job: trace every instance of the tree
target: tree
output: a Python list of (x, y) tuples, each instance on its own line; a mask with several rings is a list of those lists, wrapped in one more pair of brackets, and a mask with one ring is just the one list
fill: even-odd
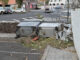
[(2, 3), (2, 4), (4, 8), (6, 4), (7, 5), (9, 0), (0, 0)]
[(24, 0), (16, 0), (17, 3), (19, 8), (21, 8), (23, 1)]
[(72, 3), (72, 7), (73, 9), (78, 8), (80, 8), (80, 0), (73, 0)]
[(49, 2), (49, 0), (46, 0), (45, 3), (47, 6)]
[(50, 0), (39, 0), (45, 3), (44, 4), (44, 5), (48, 5), (49, 1)]

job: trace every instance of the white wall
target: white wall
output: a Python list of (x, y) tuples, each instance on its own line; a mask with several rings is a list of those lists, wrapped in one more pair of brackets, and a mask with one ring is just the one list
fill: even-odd
[(79, 60), (80, 60), (80, 9), (78, 9), (74, 11), (72, 9), (71, 13), (72, 23), (72, 27), (73, 33), (74, 43), (77, 53), (79, 57)]
[(61, 5), (61, 3), (65, 4), (66, 0), (50, 0), (49, 2), (49, 6), (51, 3), (53, 6), (54, 2), (57, 6), (57, 4)]

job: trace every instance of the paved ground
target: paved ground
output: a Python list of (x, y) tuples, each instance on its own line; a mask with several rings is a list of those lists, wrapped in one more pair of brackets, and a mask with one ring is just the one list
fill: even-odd
[[(4, 42), (2, 41), (3, 39), (1, 40), (1, 42), (0, 42), (0, 60), (25, 60), (26, 59), (26, 56), (28, 60), (40, 60), (40, 57), (39, 56), (40, 56), (40, 52), (36, 50), (33, 50), (29, 48), (25, 48), (25, 47), (23, 47), (21, 44), (15, 42)], [(8, 15), (0, 15), (0, 21), (5, 20), (5, 21), (8, 21), (8, 20), (10, 21), (16, 19), (22, 21), (22, 18), (27, 18), (27, 17), (35, 17), (37, 14), (40, 14), (43, 15), (46, 18), (47, 17), (47, 19), (46, 20), (55, 20), (56, 18), (59, 18), (61, 14), (58, 14), (58, 12), (57, 13), (56, 12), (55, 13), (44, 13), (43, 11), (32, 11), (27, 13), (23, 13), (23, 14), (8, 14)], [(49, 56), (46, 58), (48, 60), (48, 59), (51, 60), (51, 58), (53, 57), (53, 55), (51, 55), (51, 53), (55, 55), (54, 57), (60, 54), (56, 52), (57, 55), (55, 55), (55, 52), (53, 51), (56, 50), (56, 49), (53, 50), (51, 47), (50, 50), (51, 52), (49, 52)], [(60, 60), (59, 58), (58, 60)], [(60, 51), (57, 51), (60, 52)], [(54, 58), (56, 60), (56, 59)], [(64, 19), (63, 19), (64, 20)], [(9, 36), (9, 35), (8, 35)], [(2, 36), (3, 37), (3, 36)], [(12, 36), (11, 36), (12, 37)], [(53, 52), (53, 53), (52, 52)], [(63, 52), (62, 53), (63, 53)], [(50, 56), (51, 56), (51, 57)], [(53, 59), (52, 60), (53, 60)]]
[(19, 43), (13, 42), (0, 42), (0, 60), (40, 60), (40, 52), (36, 50), (32, 50), (31, 48), (27, 48), (23, 46)]
[(45, 50), (45, 52), (41, 60), (78, 60), (77, 55), (78, 54), (74, 53), (64, 50), (57, 49), (50, 46), (48, 46)]
[(8, 37), (11, 38), (15, 38), (16, 36), (16, 34), (14, 33), (0, 33), (0, 38), (5, 38), (3, 37), (8, 38)]
[(64, 18), (65, 19), (59, 17), (62, 16), (67, 16), (67, 13), (61, 13), (62, 10), (58, 11), (60, 10), (56, 10), (56, 12), (50, 13), (44, 13), (44, 11), (42, 10), (33, 10), (30, 12), (25, 13), (21, 13), (15, 14), (17, 13), (13, 14), (10, 14), (0, 15), (0, 21), (4, 21), (2, 20), (8, 21), (9, 20), (10, 21), (16, 19), (22, 21), (24, 20), (22, 18), (32, 17), (36, 17), (35, 16), (40, 14), (41, 15), (45, 18), (46, 18), (48, 19), (44, 19), (49, 21), (51, 21), (49, 20), (54, 21), (56, 19), (58, 19), (68, 21)]

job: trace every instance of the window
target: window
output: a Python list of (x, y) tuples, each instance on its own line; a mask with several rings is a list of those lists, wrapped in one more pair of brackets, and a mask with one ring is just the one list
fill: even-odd
[(56, 4), (59, 5), (59, 3)]
[(52, 4), (55, 6), (55, 3)]
[(51, 4), (50, 5), (51, 7)]
[(1, 5), (0, 5), (1, 8), (3, 6)]
[(64, 5), (62, 2), (61, 5)]
[(5, 5), (5, 7), (10, 7), (10, 5)]

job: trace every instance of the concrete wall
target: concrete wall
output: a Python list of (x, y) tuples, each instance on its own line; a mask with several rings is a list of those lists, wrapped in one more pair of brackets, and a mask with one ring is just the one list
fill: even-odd
[(32, 32), (33, 32), (31, 27), (20, 27), (20, 28), (16, 33), (17, 35), (24, 36), (28, 36), (32, 34)]
[(20, 22), (12, 21), (0, 21), (0, 33), (15, 33), (16, 31), (16, 25)]
[(80, 60), (80, 9), (76, 9), (74, 12), (72, 9), (71, 13), (72, 23), (72, 27), (73, 33), (74, 43), (77, 53), (79, 57), (79, 60)]
[(55, 35), (55, 28), (48, 28), (42, 27), (39, 34), (40, 35), (44, 37), (54, 37)]
[(49, 3), (53, 4), (53, 3), (57, 4), (57, 3), (61, 5), (62, 2), (64, 5), (66, 0), (50, 0)]

